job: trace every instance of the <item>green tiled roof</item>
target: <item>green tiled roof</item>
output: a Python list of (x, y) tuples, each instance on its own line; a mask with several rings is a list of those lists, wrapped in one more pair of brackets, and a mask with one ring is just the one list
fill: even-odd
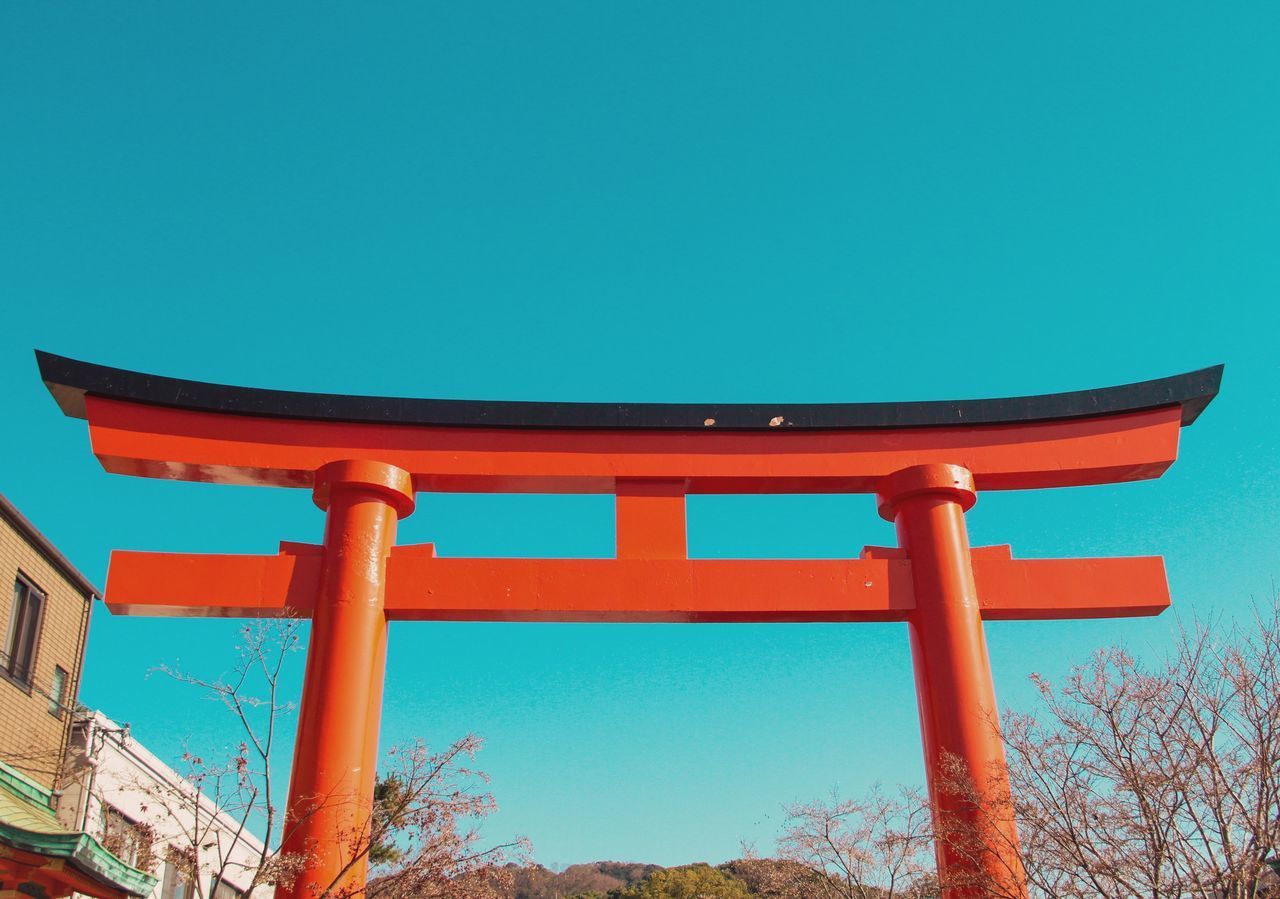
[(0, 842), (14, 848), (53, 858), (65, 859), (89, 877), (136, 896), (148, 896), (154, 888), (158, 878), (130, 866), (106, 850), (96, 839), (85, 833), (68, 830), (58, 822), (51, 807), (52, 795), (45, 789), (0, 761)]

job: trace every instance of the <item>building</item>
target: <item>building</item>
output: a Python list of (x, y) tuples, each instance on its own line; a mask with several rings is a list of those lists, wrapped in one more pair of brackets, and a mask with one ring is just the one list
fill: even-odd
[(54, 899), (77, 892), (103, 899), (134, 899), (150, 894), (155, 888), (156, 878), (118, 858), (91, 835), (63, 827), (56, 818), (54, 794), (10, 766), (0, 763), (0, 899)]
[[(0, 690), (0, 899), (54, 899), (74, 892), (106, 899), (194, 899), (243, 899), (262, 855), (262, 843), (252, 834), (105, 715), (80, 708), (78, 698), (90, 613), (100, 593), (7, 498), (0, 495)], [(201, 882), (198, 890), (171, 859), (195, 849)]]
[(0, 650), (0, 760), (48, 791), (56, 793), (71, 726), (71, 714), (78, 692), (91, 606), (100, 593), (7, 499), (0, 494), (0, 627), (4, 640)]
[(104, 899), (123, 899), (146, 896), (155, 889), (156, 878), (112, 854), (97, 838), (81, 829), (66, 828), (56, 815), (82, 667), (90, 610), (99, 592), (4, 496), (0, 496), (0, 667), (0, 899), (56, 899), (76, 891)]
[[(100, 712), (81, 712), (72, 726), (68, 771), (59, 814), (67, 827), (95, 834), (125, 862), (154, 871), (159, 878), (148, 899), (190, 899), (199, 894), (209, 899), (243, 899), (263, 856), (263, 844), (244, 823), (222, 810), (205, 792), (200, 791), (131, 736), (127, 727), (122, 727)], [(252, 892), (252, 899), (266, 899), (273, 888), (261, 885)], [(198, 892), (191, 881), (193, 873), (201, 880)]]

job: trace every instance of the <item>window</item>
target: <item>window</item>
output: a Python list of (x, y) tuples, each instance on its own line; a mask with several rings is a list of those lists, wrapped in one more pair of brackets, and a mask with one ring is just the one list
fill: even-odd
[(212, 880), (212, 892), (211, 899), (241, 899), (243, 893), (235, 888), (233, 885), (215, 876)]
[(153, 839), (151, 828), (147, 825), (134, 822), (117, 809), (104, 803), (102, 807), (102, 846), (125, 863), (141, 870), (148, 871), (153, 867), (152, 847)]
[(194, 893), (194, 884), (185, 878), (182, 867), (171, 859), (165, 863), (160, 899), (193, 899)]
[(55, 666), (49, 693), (49, 713), (60, 719), (66, 704), (67, 672), (60, 666)]
[(0, 655), (0, 669), (10, 678), (30, 687), (45, 598), (45, 594), (20, 575), (14, 584), (14, 600), (3, 655)]

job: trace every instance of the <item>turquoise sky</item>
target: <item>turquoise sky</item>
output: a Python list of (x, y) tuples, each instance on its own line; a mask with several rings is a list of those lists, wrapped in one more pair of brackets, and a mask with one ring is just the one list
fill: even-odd
[[(332, 392), (503, 399), (800, 402), (984, 397), (1105, 386), (1226, 362), (1224, 394), (1183, 438), (1182, 459), (1162, 480), (1129, 486), (984, 496), (969, 518), (975, 543), (1011, 542), (1020, 556), (1165, 554), (1180, 615), (1239, 614), (1280, 575), (1279, 279), (1280, 7), (1272, 3), (1193, 4), (643, 3), (14, 3), (0, 5), (0, 369), (7, 437), (0, 446), (0, 486), (93, 580), (103, 581), (109, 549), (272, 552), (278, 539), (318, 540), (323, 520), (304, 492), (153, 482), (105, 475), (88, 452), (84, 423), (63, 419), (36, 377), (31, 348), (194, 379)], [(439, 745), (472, 730), (489, 740), (481, 758), (502, 808), (488, 835), (527, 834), (547, 864), (610, 858), (670, 863), (735, 857), (743, 838), (771, 850), (783, 803), (922, 777), (907, 639), (904, 626), (622, 626), (406, 624), (393, 628), (383, 742), (420, 735)], [(162, 661), (213, 674), (230, 658), (234, 623), (113, 618), (96, 610), (82, 700), (125, 722), (154, 752), (173, 758), (186, 735), (209, 754), (235, 736), (213, 708), (146, 672)], [(452, 555), (610, 555), (609, 497), (423, 496), (400, 536)], [(840, 557), (894, 538), (866, 496), (691, 499), (690, 552), (700, 557)], [(1177, 619), (998, 624), (987, 632), (1004, 705), (1030, 708), (1029, 672), (1056, 675), (1107, 641), (1158, 652)]]

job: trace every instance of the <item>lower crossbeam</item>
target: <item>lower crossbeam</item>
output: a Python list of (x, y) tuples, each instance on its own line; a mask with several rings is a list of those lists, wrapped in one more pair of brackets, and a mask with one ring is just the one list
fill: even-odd
[[(864, 622), (906, 620), (915, 607), (909, 560), (894, 552), (869, 551), (870, 558), (825, 560), (618, 559), (503, 559), (437, 558), (429, 545), (395, 547), (388, 565), (385, 611), (389, 620), (620, 622)], [(117, 614), (230, 617), (309, 616), (323, 566), (319, 547), (286, 543), (278, 556), (235, 556), (117, 552), (112, 554), (105, 599)], [(1146, 616), (1158, 614), (1171, 604), (1161, 558), (1014, 560), (1006, 552), (975, 549), (972, 562), (983, 620), (1017, 620)]]

